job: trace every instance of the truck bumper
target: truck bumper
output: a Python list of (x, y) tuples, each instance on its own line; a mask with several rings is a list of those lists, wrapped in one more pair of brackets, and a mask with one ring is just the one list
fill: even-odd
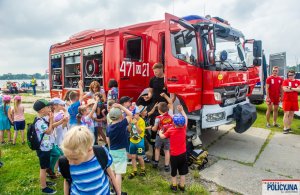
[(219, 105), (204, 105), (202, 111), (202, 122), (201, 126), (203, 130), (204, 129), (218, 126), (222, 125), (227, 124), (233, 121), (233, 108), (237, 106), (238, 105), (242, 105), (250, 102), (249, 101), (248, 98), (246, 101), (236, 104), (224, 107), (220, 107)]

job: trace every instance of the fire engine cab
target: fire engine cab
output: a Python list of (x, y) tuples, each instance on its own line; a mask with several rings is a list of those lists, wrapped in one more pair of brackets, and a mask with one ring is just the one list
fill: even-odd
[(74, 35), (64, 42), (55, 44), (50, 47), (49, 61), (51, 97), (63, 97), (68, 90), (77, 90), (80, 78), (84, 83), (85, 91), (88, 91), (90, 82), (96, 80), (101, 84), (106, 92), (109, 90), (107, 84), (110, 79), (116, 79), (119, 86), (119, 96), (130, 96), (136, 100), (144, 89), (149, 88), (149, 80), (153, 76), (152, 66), (159, 61), (164, 65), (165, 77), (165, 85), (169, 93), (174, 93), (187, 112), (189, 119), (195, 122), (199, 134), (201, 129), (215, 127), (233, 121), (233, 109), (238, 105), (242, 105), (249, 102), (247, 97), (250, 96), (255, 85), (259, 80), (259, 75), (253, 73), (254, 67), (261, 65), (261, 41), (253, 41), (253, 63), (247, 63), (244, 46), (246, 40), (242, 32), (230, 26), (228, 22), (221, 18), (215, 17), (204, 17), (192, 15), (181, 18), (166, 13), (164, 20), (141, 23), (116, 29), (98, 30), (87, 30)]

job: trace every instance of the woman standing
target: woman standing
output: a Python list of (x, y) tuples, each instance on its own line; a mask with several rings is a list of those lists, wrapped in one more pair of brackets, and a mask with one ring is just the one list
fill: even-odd
[(283, 133), (286, 134), (290, 133), (292, 132), (291, 128), (291, 124), (294, 116), (294, 112), (299, 110), (298, 99), (298, 92), (300, 92), (300, 81), (296, 80), (295, 77), (295, 71), (291, 70), (290, 70), (287, 75), (288, 77), (283, 83), (283, 90), (284, 92), (283, 101), (284, 119), (283, 117), (284, 128)]

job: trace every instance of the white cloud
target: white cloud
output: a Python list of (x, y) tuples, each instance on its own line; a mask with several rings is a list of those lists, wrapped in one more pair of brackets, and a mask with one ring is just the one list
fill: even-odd
[(158, 0), (147, 1), (133, 0), (74, 0), (70, 1), (66, 0), (26, 0), (22, 1), (12, 0), (0, 0), (0, 74), (9, 72), (16, 73), (27, 73), (44, 72), (48, 65), (48, 53), (50, 45), (54, 43), (63, 41), (72, 35), (83, 30), (96, 28), (109, 29), (152, 20), (163, 19), (165, 12), (173, 13), (173, 2), (175, 3), (174, 10), (176, 16), (183, 16), (193, 14), (201, 15), (208, 14), (215, 16), (219, 16), (229, 21), (231, 25), (240, 30), (245, 34), (247, 38), (256, 38), (262, 40), (266, 54), (286, 51), (288, 57), (287, 64), (294, 65), (296, 57), (300, 59), (300, 45), (298, 40), (300, 19), (300, 13), (297, 9), (299, 8), (300, 2), (296, 0), (288, 0), (284, 2), (279, 0), (269, 0), (265, 1), (253, 0), (249, 1), (233, 0), (221, 1), (223, 0), (204, 0), (200, 1), (190, 0), (166, 0), (162, 1)]

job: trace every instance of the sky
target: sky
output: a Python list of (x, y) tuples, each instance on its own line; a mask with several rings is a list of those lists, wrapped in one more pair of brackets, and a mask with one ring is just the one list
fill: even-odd
[(28, 74), (39, 73), (44, 73), (48, 66), (48, 56), (50, 45), (67, 40), (72, 35), (84, 30), (91, 29), (106, 29), (115, 28), (147, 21), (164, 19), (164, 13), (167, 12), (180, 17), (193, 14), (203, 16), (208, 14), (212, 16), (218, 16), (227, 20), (234, 27), (240, 30), (245, 34), (246, 38), (252, 38), (263, 41), (263, 47), (268, 58), (269, 54), (286, 51), (287, 55), (287, 64), (292, 66), (300, 62), (300, 43), (299, 39), (300, 31), (300, 0), (266, 0), (264, 1), (258, 0), (154, 0), (149, 1), (143, 0), (21, 0), (0, 0), (0, 74), (11, 73), (24, 73)]

